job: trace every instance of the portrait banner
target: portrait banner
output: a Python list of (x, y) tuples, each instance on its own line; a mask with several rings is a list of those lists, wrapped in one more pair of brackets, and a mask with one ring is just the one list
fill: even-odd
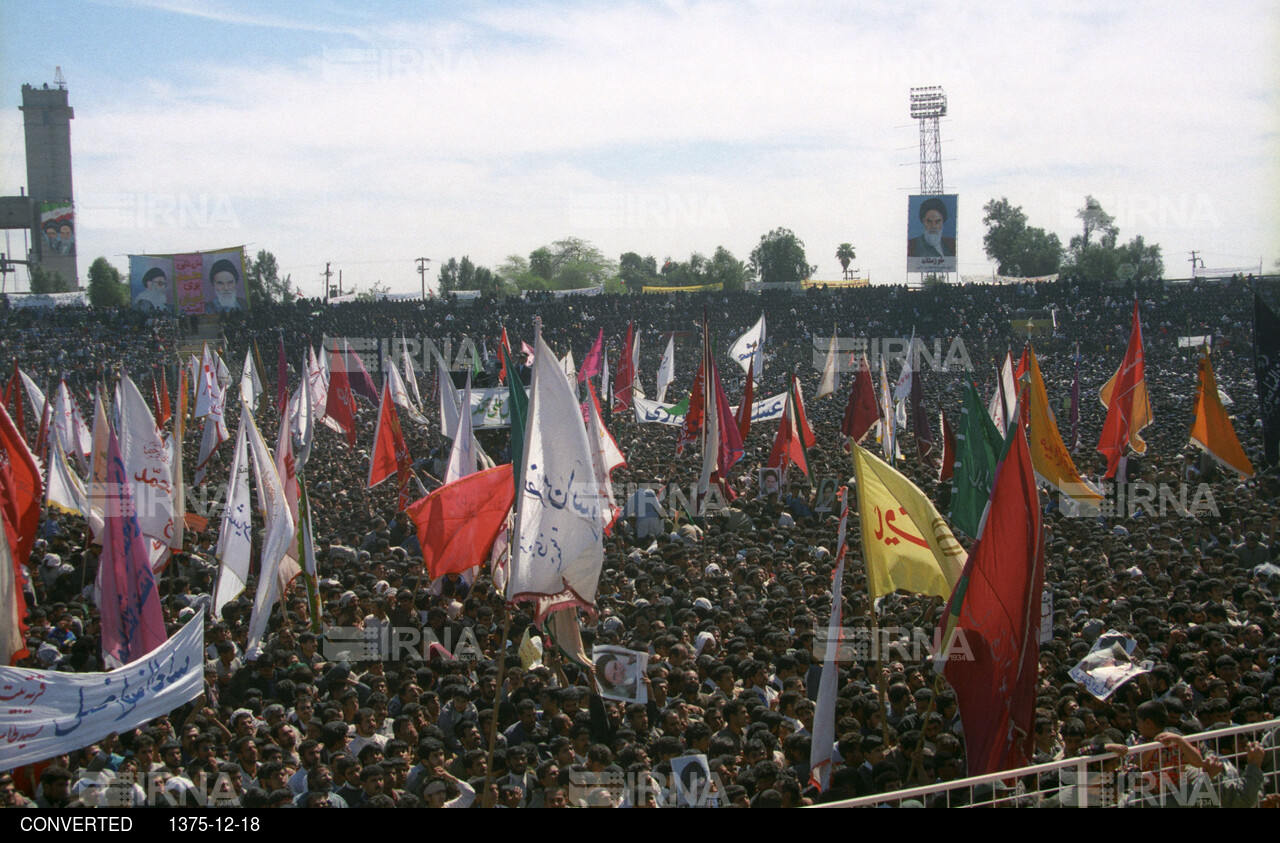
[(907, 268), (908, 273), (955, 273), (957, 266), (956, 236), (958, 196), (954, 194), (914, 195), (909, 197), (908, 223)]
[(160, 312), (174, 312), (176, 299), (174, 284), (174, 258), (163, 256), (129, 255), (130, 275), (130, 296), (132, 307), (144, 310)]

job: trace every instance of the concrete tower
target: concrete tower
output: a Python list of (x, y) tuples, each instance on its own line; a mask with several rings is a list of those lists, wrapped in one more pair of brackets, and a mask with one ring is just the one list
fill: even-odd
[(70, 122), (75, 116), (68, 102), (68, 94), (59, 69), (56, 75), (56, 87), (23, 85), (21, 110), (24, 116), (27, 172), (27, 190), (33, 210), (31, 261), (58, 272), (77, 285), (79, 281), (76, 253), (76, 222), (74, 216)]

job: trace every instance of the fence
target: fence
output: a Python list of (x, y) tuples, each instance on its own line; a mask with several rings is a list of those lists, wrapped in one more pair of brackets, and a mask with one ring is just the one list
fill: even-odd
[[(1276, 794), (1280, 783), (1280, 718), (1266, 722), (1218, 729), (1185, 737), (1206, 762), (1203, 769), (1193, 766), (1178, 747), (1154, 742), (1131, 747), (1123, 759), (1114, 754), (1079, 757), (998, 773), (814, 806), (821, 808), (842, 808), (898, 806), (911, 799), (927, 807), (1242, 807), (1257, 806), (1267, 794)], [(1250, 765), (1246, 757), (1252, 741), (1262, 745), (1260, 766)]]

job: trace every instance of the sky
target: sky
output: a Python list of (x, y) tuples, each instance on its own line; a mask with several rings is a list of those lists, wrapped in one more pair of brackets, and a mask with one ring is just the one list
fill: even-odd
[[(69, 0), (60, 4), (0, 3), (0, 195), (25, 188), (20, 87), (52, 82), (60, 65), (69, 89), (80, 273), (99, 255), (127, 272), (127, 254), (208, 250), (244, 244), (251, 255), (268, 249), (304, 294), (321, 295), (324, 264), (343, 272), (344, 289), (420, 290), (415, 258), (429, 257), (431, 285), (440, 262), (465, 255), (487, 267), (569, 236), (587, 239), (612, 259), (627, 251), (679, 260), (723, 246), (745, 261), (763, 234), (782, 226), (801, 238), (817, 279), (840, 279), (836, 248), (847, 241), (857, 249), (852, 268), (875, 283), (904, 282), (908, 196), (919, 188), (919, 126), (909, 117), (909, 88), (940, 84), (950, 105), (941, 127), (944, 188), (959, 195), (958, 258), (962, 275), (990, 275), (995, 269), (982, 247), (984, 203), (1003, 196), (1065, 243), (1079, 228), (1076, 212), (1091, 194), (1116, 218), (1122, 243), (1137, 235), (1162, 247), (1167, 277), (1186, 277), (1194, 249), (1209, 268), (1275, 268), (1280, 249), (1280, 5), (1273, 2), (852, 3), (814, 2), (383, 2), (352, 7), (329, 0), (265, 4), (183, 0)], [(21, 232), (9, 232), (8, 254), (21, 253)]]

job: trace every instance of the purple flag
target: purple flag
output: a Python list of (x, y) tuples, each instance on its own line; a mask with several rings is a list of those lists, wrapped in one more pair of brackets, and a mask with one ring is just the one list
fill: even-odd
[(155, 579), (150, 566), (148, 548), (138, 526), (136, 511), (116, 434), (109, 432), (107, 474), (103, 536), (99, 578), (101, 596), (101, 636), (103, 656), (110, 667), (119, 667), (134, 661), (164, 643), (166, 635)]
[(599, 330), (598, 336), (579, 369), (578, 373), (577, 382), (582, 383), (588, 378), (599, 374), (602, 370), (603, 346), (603, 329)]
[(376, 408), (380, 403), (380, 394), (362, 361), (356, 352), (348, 348), (344, 340), (345, 363), (351, 390), (353, 394), (367, 398)]

